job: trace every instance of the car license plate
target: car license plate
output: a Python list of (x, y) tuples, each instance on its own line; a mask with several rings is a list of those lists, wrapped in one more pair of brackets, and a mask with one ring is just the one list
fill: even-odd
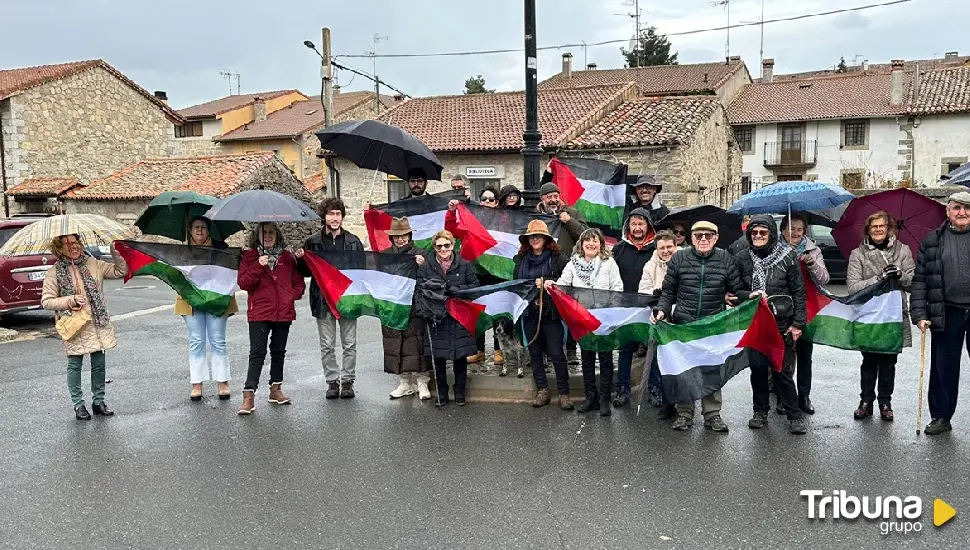
[(34, 272), (28, 272), (28, 281), (34, 281), (43, 280), (46, 276), (46, 271), (36, 271)]

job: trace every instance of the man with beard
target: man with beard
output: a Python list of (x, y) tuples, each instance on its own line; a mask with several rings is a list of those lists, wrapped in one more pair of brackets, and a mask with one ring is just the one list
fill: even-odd
[(648, 214), (648, 218), (652, 225), (656, 225), (661, 220), (669, 214), (669, 208), (661, 202), (658, 196), (662, 189), (662, 184), (652, 176), (648, 175), (640, 175), (632, 187), (634, 194), (632, 198), (633, 205), (632, 208), (643, 208)]

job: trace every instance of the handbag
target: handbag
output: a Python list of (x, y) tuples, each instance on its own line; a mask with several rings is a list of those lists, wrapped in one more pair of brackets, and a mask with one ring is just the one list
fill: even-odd
[(81, 309), (67, 315), (57, 315), (55, 326), (58, 333), (64, 341), (68, 341), (75, 337), (84, 327), (88, 322), (92, 321), (92, 316), (87, 310)]

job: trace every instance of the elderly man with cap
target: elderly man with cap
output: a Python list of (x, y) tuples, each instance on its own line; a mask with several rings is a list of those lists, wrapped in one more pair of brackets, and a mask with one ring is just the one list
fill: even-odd
[(644, 174), (639, 176), (636, 181), (631, 187), (633, 188), (632, 204), (631, 211), (635, 208), (642, 208), (648, 213), (650, 224), (655, 225), (669, 214), (669, 208), (662, 203), (658, 195), (662, 190), (662, 183), (658, 181), (654, 176)]
[(962, 349), (965, 345), (970, 352), (970, 271), (967, 258), (970, 258), (970, 192), (961, 191), (950, 195), (946, 208), (947, 220), (937, 229), (929, 233), (920, 245), (912, 287), (910, 312), (914, 323), (924, 332), (930, 331), (931, 352), (928, 400), (932, 420), (925, 429), (926, 435), (937, 435), (951, 430), (951, 419), (956, 410)]
[[(677, 253), (670, 259), (662, 287), (661, 297), (653, 315), (653, 321), (667, 320), (677, 324), (688, 323), (723, 311), (726, 293), (747, 297), (756, 295), (743, 287), (739, 265), (727, 251), (715, 247), (718, 237), (718, 227), (709, 221), (699, 221), (691, 227), (692, 246)], [(721, 391), (717, 390), (701, 400), (705, 427), (716, 432), (728, 432), (728, 427), (720, 416), (721, 404)], [(694, 403), (676, 404), (677, 417), (672, 427), (676, 430), (687, 430), (693, 424)]]

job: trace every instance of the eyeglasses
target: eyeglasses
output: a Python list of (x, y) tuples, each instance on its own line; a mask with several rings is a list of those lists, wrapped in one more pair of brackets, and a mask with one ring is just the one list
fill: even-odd
[(440, 250), (447, 250), (452, 248), (452, 243), (444, 243), (440, 244), (436, 244), (434, 245), (435, 249)]
[(717, 233), (707, 232), (697, 232), (692, 234), (694, 238), (700, 241), (709, 241), (716, 237)]
[(878, 229), (887, 229), (889, 225), (883, 224), (874, 224), (869, 226), (870, 231), (871, 230)]
[(483, 197), (480, 202), (491, 203), (497, 202), (497, 199), (493, 197)]
[(754, 230), (750, 231), (751, 236), (769, 236), (769, 231), (767, 230)]
[(673, 230), (673, 233), (678, 236), (682, 236), (686, 234), (685, 230)]

